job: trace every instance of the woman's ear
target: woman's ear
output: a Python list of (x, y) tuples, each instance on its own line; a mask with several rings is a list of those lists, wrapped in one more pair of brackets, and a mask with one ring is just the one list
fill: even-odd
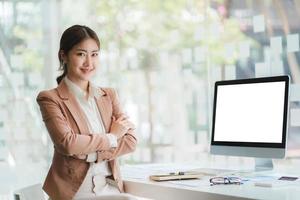
[(63, 50), (60, 50), (59, 55), (60, 55), (60, 59), (64, 62), (62, 63), (67, 63), (67, 57)]

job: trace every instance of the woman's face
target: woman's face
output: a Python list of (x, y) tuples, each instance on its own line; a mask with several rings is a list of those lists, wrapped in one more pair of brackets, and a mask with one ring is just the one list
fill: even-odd
[(99, 63), (98, 52), (99, 54), (99, 48), (95, 40), (90, 38), (87, 39), (74, 46), (68, 53), (68, 54), (63, 56), (64, 60), (67, 64), (68, 71), (67, 75), (70, 80), (74, 82), (79, 84), (83, 82), (89, 81), (94, 74), (96, 73), (96, 69)]

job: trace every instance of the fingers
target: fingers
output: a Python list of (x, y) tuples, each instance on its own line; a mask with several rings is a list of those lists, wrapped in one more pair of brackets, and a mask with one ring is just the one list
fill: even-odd
[(135, 125), (130, 121), (128, 119), (129, 117), (127, 115), (123, 114), (118, 118), (117, 118), (114, 116), (112, 116), (112, 119), (114, 123), (118, 124), (124, 129), (127, 131), (130, 129), (132, 130), (135, 129)]
[[(121, 115), (116, 121), (118, 122), (128, 119), (128, 116), (126, 115)], [(115, 117), (114, 116), (114, 118), (115, 118)]]
[(122, 121), (116, 122), (128, 130), (129, 129), (134, 129), (135, 127), (133, 123), (126, 119), (125, 119)]
[(121, 122), (124, 127), (126, 127), (127, 130), (131, 129), (135, 129), (135, 127), (133, 123), (128, 120), (125, 120)]
[(132, 122), (128, 121), (128, 125), (129, 129), (135, 129), (135, 126)]

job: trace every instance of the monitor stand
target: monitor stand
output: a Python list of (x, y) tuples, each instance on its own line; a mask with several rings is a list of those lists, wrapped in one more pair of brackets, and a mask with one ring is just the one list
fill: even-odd
[(273, 170), (273, 163), (272, 159), (268, 158), (255, 158), (255, 171), (269, 171)]

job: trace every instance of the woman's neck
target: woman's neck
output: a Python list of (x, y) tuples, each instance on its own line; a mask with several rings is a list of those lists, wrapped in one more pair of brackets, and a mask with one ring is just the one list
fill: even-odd
[(77, 78), (77, 80), (72, 78), (72, 77), (67, 76), (69, 80), (70, 80), (80, 88), (87, 93), (88, 93), (88, 91), (89, 81), (78, 80)]

